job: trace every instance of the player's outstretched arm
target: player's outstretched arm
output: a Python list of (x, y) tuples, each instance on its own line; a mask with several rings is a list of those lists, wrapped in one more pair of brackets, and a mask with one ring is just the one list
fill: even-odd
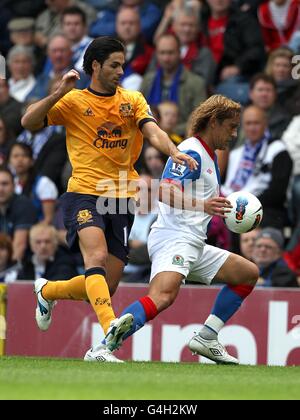
[(198, 200), (189, 195), (183, 191), (180, 183), (171, 183), (165, 180), (163, 180), (160, 185), (159, 194), (159, 201), (163, 202), (171, 207), (184, 210), (193, 211), (203, 212), (212, 216), (219, 216), (226, 219), (226, 213), (228, 213), (232, 207), (231, 203), (224, 197), (216, 197), (206, 200)]
[(145, 123), (142, 129), (143, 135), (149, 140), (153, 147), (154, 147), (166, 155), (171, 157), (174, 162), (182, 165), (186, 165), (192, 170), (196, 170), (198, 166), (198, 162), (190, 156), (180, 152), (177, 148), (172, 142), (167, 134), (162, 130), (154, 122), (150, 122)]
[(32, 131), (36, 131), (43, 128), (45, 118), (50, 110), (61, 98), (75, 87), (76, 82), (80, 77), (79, 73), (75, 70), (71, 70), (64, 75), (60, 84), (56, 91), (52, 94), (45, 98), (31, 105), (27, 108), (26, 112), (21, 121), (22, 126), (26, 129)]

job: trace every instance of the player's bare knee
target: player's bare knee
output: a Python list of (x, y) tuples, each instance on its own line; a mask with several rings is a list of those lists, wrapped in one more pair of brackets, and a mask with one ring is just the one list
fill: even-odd
[(251, 275), (252, 281), (252, 285), (255, 286), (259, 278), (260, 273), (259, 272), (259, 268), (253, 263), (252, 262), (252, 267), (253, 273)]
[(84, 261), (86, 269), (88, 267), (101, 267), (105, 268), (106, 266), (108, 255), (106, 252), (100, 251), (95, 251), (86, 256)]
[(245, 284), (252, 286), (255, 286), (258, 280), (259, 276), (259, 270), (257, 266), (253, 263), (249, 261), (247, 261), (247, 267), (243, 270), (242, 283)]

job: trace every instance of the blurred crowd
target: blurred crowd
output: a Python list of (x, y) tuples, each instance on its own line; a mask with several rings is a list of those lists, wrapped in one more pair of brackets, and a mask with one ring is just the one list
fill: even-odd
[[(23, 130), (20, 121), (27, 106), (54, 91), (68, 69), (75, 68), (82, 74), (76, 88), (82, 89), (89, 85), (89, 79), (82, 71), (83, 56), (91, 40), (102, 35), (117, 36), (126, 46), (126, 61), (122, 83), (126, 89), (142, 91), (160, 126), (177, 146), (189, 134), (189, 115), (198, 104), (214, 93), (223, 94), (241, 103), (244, 107), (239, 135), (232, 144), (230, 151), (218, 153), (223, 195), (242, 190), (253, 192), (264, 206), (264, 217), (261, 229), (238, 237), (228, 232), (222, 220), (214, 218), (209, 226), (208, 243), (240, 253), (257, 264), (261, 272), (260, 286), (298, 287), (300, 272), (300, 0), (135, 0), (0, 0), (0, 54), (6, 58), (6, 79), (0, 79), (0, 281), (8, 282), (45, 277), (49, 279), (67, 279), (83, 271), (81, 256), (69, 254), (65, 244), (65, 232), (58, 198), (65, 191), (71, 169), (66, 150), (64, 127), (47, 127), (37, 132)], [(147, 251), (147, 236), (157, 213), (152, 180), (161, 178), (166, 158), (146, 142), (136, 166), (146, 187), (143, 194), (150, 197), (146, 209), (137, 209), (136, 219), (130, 239), (131, 249), (129, 263), (125, 270), (124, 281), (147, 282), (149, 277), (150, 263)]]

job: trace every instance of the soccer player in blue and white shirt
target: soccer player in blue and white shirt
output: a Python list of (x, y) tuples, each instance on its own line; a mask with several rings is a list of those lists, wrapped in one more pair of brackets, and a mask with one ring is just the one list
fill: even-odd
[[(246, 297), (253, 291), (259, 275), (258, 269), (253, 263), (239, 256), (209, 245), (205, 244), (207, 228), (212, 216), (225, 217), (231, 206), (229, 201), (219, 196), (220, 179), (215, 150), (225, 150), (232, 139), (237, 136), (237, 130), (240, 120), (240, 105), (220, 95), (215, 95), (200, 105), (195, 111), (191, 120), (191, 137), (180, 144), (179, 150), (193, 157), (198, 163), (198, 168), (192, 172), (187, 166), (174, 163), (171, 158), (167, 162), (160, 186), (160, 198), (158, 219), (152, 227), (148, 244), (149, 252), (152, 263), (151, 281), (148, 295), (135, 302), (123, 311), (122, 315), (129, 313), (134, 316), (134, 322), (130, 331), (124, 337), (116, 336), (111, 342), (116, 344), (108, 349), (112, 351), (121, 344), (122, 340), (130, 336), (147, 322), (169, 307), (174, 301), (184, 280), (202, 283), (210, 285), (213, 280), (226, 284), (219, 294), (212, 311), (201, 330), (188, 343), (192, 352), (206, 357), (218, 363), (229, 364), (238, 364), (238, 360), (228, 354), (225, 348), (218, 342), (218, 333), (224, 325), (237, 311)], [(87, 352), (85, 359), (92, 360), (91, 355), (97, 355), (95, 348), (93, 352)]]

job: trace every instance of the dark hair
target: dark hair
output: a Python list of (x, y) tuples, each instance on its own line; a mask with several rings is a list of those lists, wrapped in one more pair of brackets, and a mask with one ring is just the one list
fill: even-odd
[(14, 183), (14, 178), (12, 172), (5, 166), (1, 165), (0, 168), (0, 173), (5, 173), (9, 175), (11, 179), (12, 183)]
[(9, 160), (13, 149), (18, 146), (19, 147), (23, 150), (26, 156), (32, 159), (33, 159), (33, 152), (32, 147), (25, 143), (14, 142), (11, 146), (8, 153), (8, 160)]
[[(23, 188), (22, 194), (27, 196), (30, 197), (32, 192), (32, 188), (35, 181), (36, 175), (34, 166), (32, 166), (28, 171), (28, 176), (25, 184)], [(33, 152), (32, 147), (25, 143), (21, 143), (15, 142), (17, 143), (13, 143), (9, 150), (8, 157), (8, 163), (9, 161), (11, 156), (12, 150), (16, 147), (18, 147), (22, 149), (26, 156), (33, 160)]]
[(12, 242), (11, 238), (7, 235), (1, 232), (0, 235), (0, 249), (6, 249), (8, 253), (8, 264), (10, 264), (11, 263), (13, 251)]
[(62, 12), (61, 21), (63, 22), (65, 16), (68, 15), (79, 15), (81, 18), (83, 25), (85, 25), (86, 27), (87, 21), (87, 17), (85, 12), (79, 7), (75, 6), (72, 6), (67, 8)]
[(83, 69), (87, 75), (91, 76), (93, 72), (92, 65), (93, 61), (95, 60), (101, 64), (101, 67), (112, 53), (119, 52), (125, 53), (125, 48), (121, 41), (117, 39), (106, 36), (102, 36), (104, 37), (99, 37), (92, 41), (88, 47), (84, 55)]
[(276, 91), (277, 88), (276, 83), (273, 77), (270, 76), (265, 73), (257, 73), (250, 81), (250, 91), (254, 89), (256, 84), (260, 81), (262, 81), (273, 86)]

